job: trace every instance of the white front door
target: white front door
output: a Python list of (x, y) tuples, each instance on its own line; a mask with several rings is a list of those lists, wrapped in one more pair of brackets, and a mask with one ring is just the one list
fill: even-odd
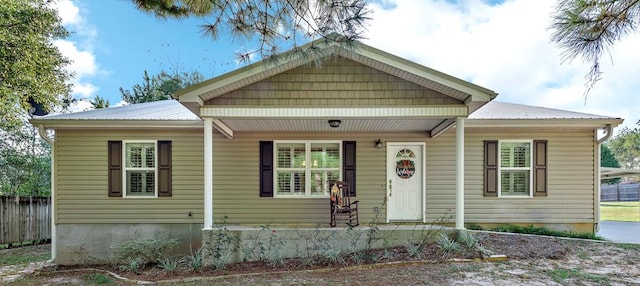
[(424, 160), (423, 156), (425, 143), (390, 143), (387, 143), (387, 195), (388, 199), (387, 206), (387, 217), (388, 221), (399, 221), (404, 220), (419, 221), (423, 221), (424, 213)]

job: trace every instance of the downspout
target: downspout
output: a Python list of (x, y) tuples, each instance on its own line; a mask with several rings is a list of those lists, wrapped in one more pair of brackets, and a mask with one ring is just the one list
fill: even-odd
[(55, 145), (54, 139), (50, 137), (45, 128), (43, 124), (38, 125), (38, 132), (41, 138), (50, 144), (51, 148), (51, 198), (51, 259), (47, 262), (54, 262), (56, 258), (57, 248), (57, 226), (55, 222), (55, 183), (54, 185), (55, 179)]
[(601, 184), (601, 144), (613, 136), (613, 128), (611, 124), (607, 124), (604, 130), (605, 133), (603, 137), (598, 139), (597, 128), (594, 133), (596, 145), (597, 152), (596, 150), (595, 166), (597, 177), (595, 181), (595, 185), (596, 192), (594, 192), (594, 234), (598, 232), (600, 227), (600, 216)]
[(611, 124), (607, 124), (604, 131), (605, 133), (603, 137), (599, 139), (597, 139), (597, 131), (595, 135), (596, 137), (597, 143), (600, 144), (604, 143), (604, 141), (605, 141), (612, 137), (613, 133), (613, 128)]

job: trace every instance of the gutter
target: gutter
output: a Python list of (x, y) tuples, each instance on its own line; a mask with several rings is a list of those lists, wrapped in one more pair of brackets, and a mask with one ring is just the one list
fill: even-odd
[(55, 179), (55, 162), (54, 158), (55, 152), (55, 145), (54, 139), (50, 137), (47, 133), (45, 128), (43, 124), (38, 124), (38, 132), (41, 138), (47, 142), (51, 145), (51, 258), (48, 262), (52, 263), (56, 260), (57, 246), (57, 226), (55, 222), (55, 187), (54, 183)]

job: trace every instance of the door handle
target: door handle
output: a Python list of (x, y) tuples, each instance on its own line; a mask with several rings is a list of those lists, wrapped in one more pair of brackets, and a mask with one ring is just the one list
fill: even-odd
[(389, 186), (388, 184), (389, 193), (389, 197), (393, 196), (392, 195), (392, 180), (389, 180)]

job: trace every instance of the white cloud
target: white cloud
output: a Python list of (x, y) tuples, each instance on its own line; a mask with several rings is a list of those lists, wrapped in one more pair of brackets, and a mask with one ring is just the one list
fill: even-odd
[(54, 3), (57, 9), (63, 25), (78, 25), (83, 21), (80, 15), (80, 10), (72, 1), (68, 0), (59, 0)]
[(640, 98), (637, 94), (640, 84), (637, 80), (637, 68), (640, 64), (640, 54), (636, 52), (640, 42), (639, 34), (634, 34), (615, 45), (612, 54), (616, 64), (612, 66), (607, 55), (601, 63), (604, 77), (590, 93), (585, 104), (584, 93), (584, 76), (589, 70), (589, 65), (576, 61), (572, 63), (561, 63), (561, 50), (550, 42), (550, 30), (551, 16), (556, 0), (513, 0), (493, 5), (480, 0), (440, 1), (433, 0), (385, 0), (382, 7), (377, 1), (371, 4), (374, 11), (365, 43), (462, 79), (470, 81), (500, 93), (497, 100), (620, 117), (625, 118), (625, 126), (635, 127), (640, 115)]
[(85, 98), (76, 101), (70, 105), (69, 110), (72, 113), (85, 111), (92, 110), (94, 109), (89, 99)]
[(72, 0), (59, 0), (52, 3), (58, 12), (64, 26), (78, 36), (76, 40), (57, 40), (53, 42), (63, 55), (73, 62), (66, 68), (76, 75), (72, 80), (72, 94), (74, 97), (85, 98), (95, 95), (98, 89), (95, 85), (90, 82), (100, 71), (99, 65), (97, 64), (93, 49), (93, 43), (97, 33), (94, 27), (87, 24), (82, 15), (82, 11)]

